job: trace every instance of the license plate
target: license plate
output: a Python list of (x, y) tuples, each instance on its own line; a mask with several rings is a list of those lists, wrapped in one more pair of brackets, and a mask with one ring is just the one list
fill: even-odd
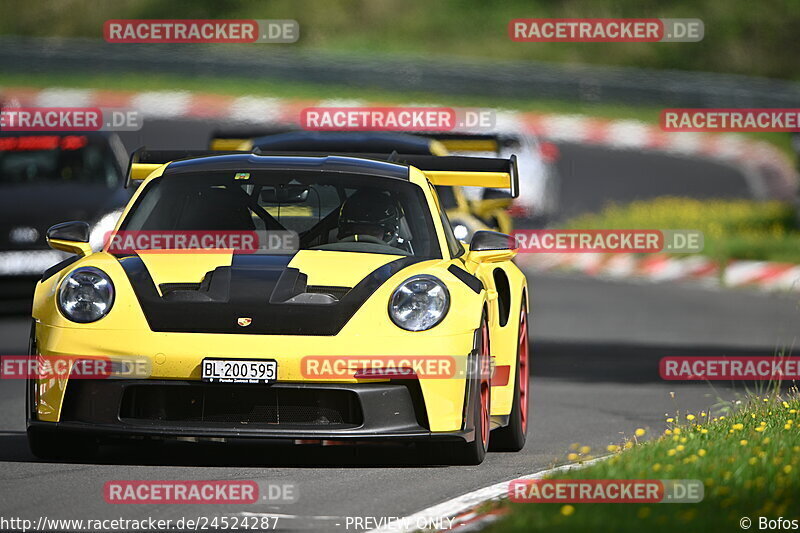
[(201, 371), (201, 377), (204, 382), (263, 384), (274, 382), (277, 378), (277, 360), (225, 359), (206, 358), (202, 360)]

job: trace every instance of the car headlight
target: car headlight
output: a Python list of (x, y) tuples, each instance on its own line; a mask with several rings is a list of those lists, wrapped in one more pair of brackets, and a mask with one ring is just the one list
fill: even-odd
[(400, 328), (411, 331), (422, 331), (430, 329), (439, 323), (445, 316), (449, 308), (449, 292), (444, 284), (438, 279), (432, 276), (421, 275), (410, 278), (402, 283), (393, 293), (389, 305), (389, 315), (393, 322)]
[(113, 283), (106, 273), (95, 267), (83, 267), (75, 270), (66, 276), (60, 286), (57, 299), (59, 309), (66, 318), (74, 322), (85, 323), (97, 321), (108, 313), (113, 305), (115, 293)]

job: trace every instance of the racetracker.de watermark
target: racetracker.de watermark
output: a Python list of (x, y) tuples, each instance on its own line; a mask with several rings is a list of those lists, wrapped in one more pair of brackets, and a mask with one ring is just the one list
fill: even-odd
[(660, 126), (663, 131), (674, 132), (791, 132), (800, 131), (800, 108), (717, 108), (713, 109), (663, 109), (660, 116)]
[(0, 130), (15, 132), (55, 132), (128, 131), (137, 131), (142, 128), (143, 120), (140, 111), (114, 108), (80, 107), (17, 107), (15, 108), (1, 108), (0, 113)]
[(494, 130), (496, 123), (496, 116), (494, 110), (474, 108), (425, 107), (310, 107), (302, 110), (300, 114), (300, 124), (303, 129), (315, 131), (409, 131), (413, 132), (424, 131), (436, 132), (468, 129), (472, 131), (479, 130)]
[(121, 230), (108, 232), (104, 239), (104, 249), (111, 254), (133, 254), (141, 252), (158, 253), (218, 253), (224, 251), (232, 251), (239, 254), (294, 254), (299, 248), (299, 235), (293, 231), (227, 231), (205, 230), (175, 230), (171, 231), (149, 230), (135, 231)]
[(453, 378), (465, 375), (465, 357), (457, 358), (453, 356), (422, 355), (402, 356), (321, 356), (312, 355), (301, 358), (301, 375), (307, 379), (350, 379), (354, 378), (365, 379), (384, 379), (388, 378), (395, 379), (437, 378), (442, 379)]
[(509, 500), (516, 503), (696, 503), (702, 501), (704, 494), (703, 481), (690, 479), (680, 480), (612, 479), (595, 480), (541, 479), (519, 479), (511, 482), (508, 487)]
[(528, 18), (526, 19), (513, 19), (509, 22), (508, 31), (510, 38), (517, 42), (700, 42), (704, 36), (704, 23), (701, 19), (646, 18)]
[(249, 19), (233, 20), (211, 19), (163, 19), (155, 20), (133, 19), (113, 19), (105, 22), (103, 30), (105, 40), (110, 43), (271, 43), (276, 44), (295, 43), (299, 38), (299, 23), (294, 20), (261, 20)]
[(103, 494), (105, 502), (111, 504), (222, 504), (293, 503), (298, 500), (299, 492), (296, 484), (287, 482), (276, 483), (270, 482), (258, 482), (250, 480), (162, 480), (155, 481), (143, 480), (111, 480), (104, 483)]
[(665, 380), (790, 380), (800, 380), (800, 357), (780, 357), (772, 356), (754, 357), (750, 356), (732, 357), (669, 357), (661, 358), (659, 365), (660, 377)]
[(0, 379), (94, 379), (146, 379), (152, 374), (152, 363), (149, 357), (141, 356), (104, 356), (82, 355), (1, 355), (0, 360)]
[(660, 252), (695, 253), (702, 251), (704, 246), (703, 233), (698, 230), (561, 230), (516, 230), (512, 232), (510, 246), (517, 249), (519, 253), (656, 253)]
[(507, 386), (510, 378), (510, 365), (498, 365), (494, 357), (487, 358), (484, 365), (479, 368), (470, 364), (470, 360), (465, 356), (439, 355), (371, 355), (350, 356), (328, 355), (311, 355), (302, 357), (300, 365), (301, 374), (305, 379), (320, 380), (379, 379), (463, 379), (479, 373), (481, 378), (490, 378), (492, 386)]

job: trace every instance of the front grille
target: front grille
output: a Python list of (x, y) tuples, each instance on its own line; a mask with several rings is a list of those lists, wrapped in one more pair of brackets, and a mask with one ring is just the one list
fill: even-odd
[(332, 286), (322, 285), (310, 285), (306, 288), (306, 292), (311, 293), (317, 293), (328, 294), (337, 299), (337, 300), (341, 300), (351, 289), (350, 287)]
[(227, 385), (182, 382), (174, 385), (134, 385), (126, 388), (120, 407), (120, 419), (124, 421), (177, 422), (195, 425), (237, 425), (241, 426), (267, 424), (271, 426), (354, 427), (362, 424), (363, 418), (356, 394), (349, 391), (304, 388), (294, 389), (253, 385)]

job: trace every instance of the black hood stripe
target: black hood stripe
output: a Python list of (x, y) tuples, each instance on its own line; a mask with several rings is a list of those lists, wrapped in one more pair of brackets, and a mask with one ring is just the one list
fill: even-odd
[[(337, 302), (328, 304), (306, 303), (285, 303), (288, 298), (305, 291), (306, 277), (301, 271), (287, 267), (293, 256), (288, 255), (234, 255), (231, 266), (218, 267), (206, 276), (199, 290), (175, 291), (161, 296), (150, 274), (141, 258), (135, 255), (118, 259), (128, 277), (151, 330), (159, 332), (218, 333), (335, 336), (375, 291), (388, 279), (401, 270), (427, 258), (405, 257), (392, 261), (371, 272)], [(252, 318), (252, 323), (246, 327), (238, 326), (239, 317)]]

